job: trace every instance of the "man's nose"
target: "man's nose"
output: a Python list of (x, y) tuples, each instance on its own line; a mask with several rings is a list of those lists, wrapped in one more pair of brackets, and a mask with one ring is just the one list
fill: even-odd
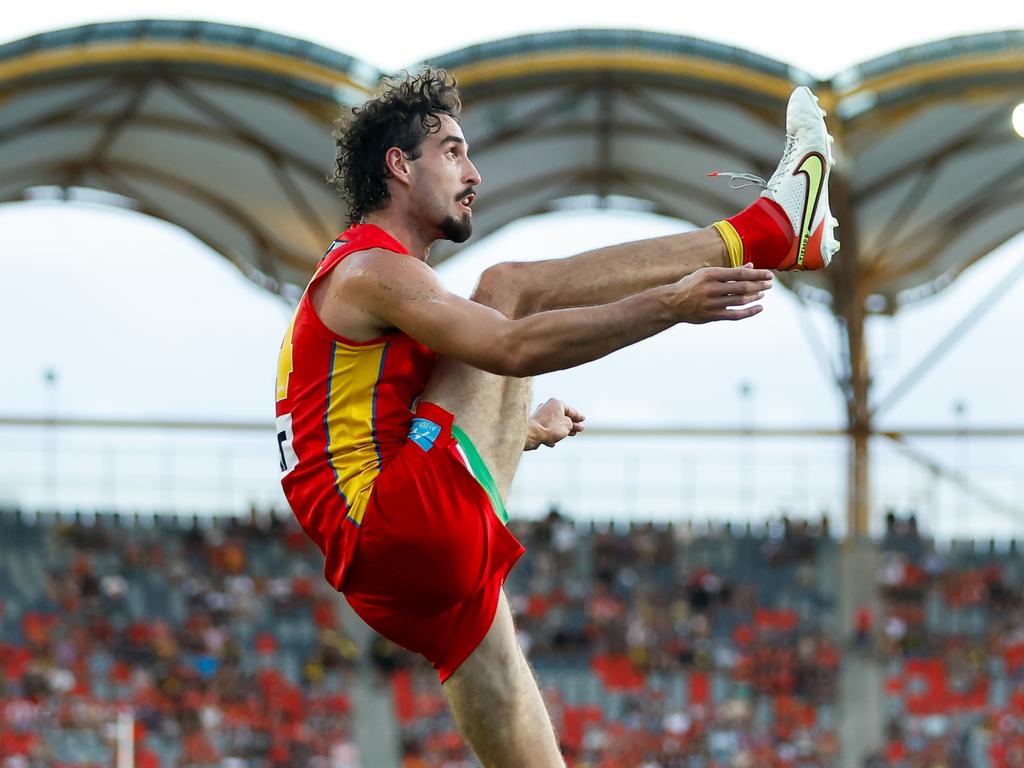
[(468, 166), (464, 180), (465, 183), (472, 186), (476, 186), (480, 184), (482, 180), (478, 170), (471, 161), (467, 161)]

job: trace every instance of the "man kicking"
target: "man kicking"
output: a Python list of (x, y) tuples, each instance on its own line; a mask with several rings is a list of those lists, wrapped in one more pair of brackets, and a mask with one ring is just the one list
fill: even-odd
[(796, 89), (787, 110), (787, 142), (782, 161), (757, 201), (744, 211), (705, 230), (597, 249), (567, 259), (498, 265), (485, 271), (470, 301), (447, 292), (427, 262), (431, 243), (442, 238), (462, 243), (472, 234), (472, 209), (481, 180), (459, 123), (461, 106), (455, 83), (443, 70), (424, 69), (420, 74), (386, 82), (380, 95), (338, 121), (335, 181), (345, 196), (352, 225), (327, 250), (304, 293), (282, 344), (277, 377), (277, 426), (283, 486), (295, 516), (325, 555), (325, 577), (373, 629), (433, 663), (459, 726), (484, 766), (539, 768), (564, 765), (538, 686), (517, 642), (502, 583), (524, 549), (506, 528), (505, 499), (523, 450), (554, 443), (582, 429), (582, 414), (554, 399), (529, 416), (530, 377), (594, 360), (679, 324), (744, 319), (761, 311), (757, 302), (772, 285), (772, 269), (824, 268), (837, 248), (826, 188), (832, 160), (823, 114), (807, 88)]

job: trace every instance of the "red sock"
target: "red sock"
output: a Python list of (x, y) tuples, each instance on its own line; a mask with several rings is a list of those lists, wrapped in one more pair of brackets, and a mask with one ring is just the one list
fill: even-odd
[(760, 196), (753, 204), (734, 216), (726, 219), (735, 229), (743, 244), (743, 262), (752, 262), (755, 268), (776, 269), (787, 259), (793, 246), (795, 238), (791, 222), (782, 207), (774, 201)]

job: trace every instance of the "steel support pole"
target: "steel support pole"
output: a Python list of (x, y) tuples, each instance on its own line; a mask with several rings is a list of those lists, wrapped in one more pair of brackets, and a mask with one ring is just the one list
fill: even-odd
[(855, 211), (847, 180), (834, 172), (830, 192), (832, 204), (840, 223), (837, 234), (843, 246), (828, 272), (832, 285), (835, 304), (833, 309), (844, 335), (843, 353), (845, 358), (842, 384), (847, 404), (847, 432), (849, 439), (847, 495), (847, 537), (852, 541), (867, 538), (870, 512), (870, 442), (872, 422), (869, 400), (871, 380), (865, 331), (865, 300), (870, 291), (859, 262), (859, 243)]

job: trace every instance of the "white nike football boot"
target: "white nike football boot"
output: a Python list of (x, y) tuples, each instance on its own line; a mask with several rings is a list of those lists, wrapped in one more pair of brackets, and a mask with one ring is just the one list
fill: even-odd
[(826, 113), (818, 105), (818, 98), (806, 87), (798, 87), (791, 95), (787, 109), (785, 150), (779, 165), (761, 195), (778, 203), (788, 215), (795, 234), (794, 247), (778, 269), (819, 269), (827, 267), (840, 245), (834, 237), (834, 228), (838, 223), (830, 211), (828, 193), (828, 180), (834, 161), (832, 150), (833, 138), (828, 134), (824, 119)]
[(786, 143), (782, 158), (775, 172), (767, 182), (750, 174), (716, 172), (712, 176), (730, 176), (733, 188), (744, 186), (733, 183), (738, 179), (764, 187), (761, 196), (777, 204), (788, 218), (794, 237), (790, 251), (775, 269), (781, 270), (813, 270), (825, 268), (839, 249), (839, 243), (834, 236), (834, 229), (838, 222), (829, 210), (828, 181), (834, 161), (832, 151), (833, 137), (829, 135), (824, 120), (825, 112), (818, 105), (818, 98), (806, 87), (801, 86), (794, 90), (788, 102), (786, 121)]

